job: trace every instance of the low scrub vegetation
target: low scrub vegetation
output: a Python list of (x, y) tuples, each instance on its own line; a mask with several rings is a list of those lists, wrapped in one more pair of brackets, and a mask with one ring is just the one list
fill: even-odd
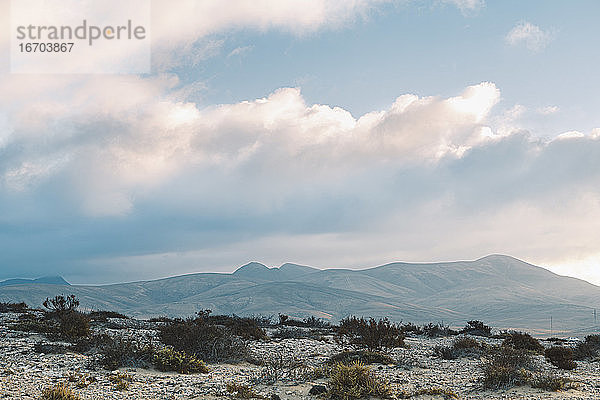
[(40, 397), (41, 400), (79, 400), (80, 398), (70, 389), (63, 383), (44, 389)]
[(264, 397), (256, 392), (250, 387), (246, 385), (238, 383), (232, 382), (228, 382), (226, 385), (226, 391), (231, 394), (234, 398), (243, 399), (264, 399)]
[(98, 336), (92, 345), (98, 348), (101, 357), (100, 362), (105, 369), (112, 371), (124, 367), (130, 367), (135, 368), (137, 367), (146, 368), (152, 365), (155, 349), (151, 343), (144, 343), (143, 341), (118, 338), (113, 338), (106, 336)]
[(129, 317), (123, 314), (117, 312), (111, 311), (91, 311), (89, 314), (90, 319), (97, 322), (107, 322), (109, 318), (118, 319), (129, 319)]
[(451, 390), (443, 388), (429, 388), (427, 389), (421, 389), (411, 392), (401, 391), (397, 393), (397, 398), (404, 399), (409, 399), (414, 397), (425, 396), (441, 396), (445, 400), (452, 400), (459, 399), (459, 396)]
[(210, 326), (221, 326), (226, 328), (232, 335), (248, 340), (267, 340), (268, 337), (263, 329), (259, 325), (259, 323), (256, 318), (250, 318), (240, 317), (235, 315), (231, 316), (223, 315), (211, 315), (211, 310), (206, 309), (197, 313), (197, 318), (193, 321)]
[(483, 385), (487, 388), (499, 389), (527, 384), (532, 379), (532, 371), (534, 370), (533, 359), (530, 352), (523, 350), (519, 350), (506, 346), (502, 346), (490, 351), (482, 365), (484, 376)]
[(589, 360), (598, 358), (600, 355), (600, 335), (588, 335), (583, 342), (578, 343), (573, 350), (575, 360)]
[(532, 379), (530, 383), (532, 387), (542, 389), (548, 391), (561, 391), (570, 389), (575, 387), (574, 383), (571, 379), (564, 377), (552, 374), (542, 374)]
[(411, 333), (417, 335), (421, 335), (429, 337), (444, 337), (457, 335), (460, 333), (457, 331), (452, 329), (447, 325), (440, 323), (435, 324), (431, 323), (420, 326), (410, 323), (406, 323), (401, 325), (402, 332), (406, 334)]
[(194, 357), (183, 352), (176, 351), (171, 348), (166, 348), (158, 351), (154, 354), (154, 364), (159, 371), (167, 372), (168, 371), (174, 371), (182, 374), (205, 373), (209, 372), (204, 362)]
[(289, 353), (286, 354), (282, 353), (272, 353), (274, 354), (269, 354), (260, 360), (259, 363), (263, 368), (259, 381), (262, 383), (270, 385), (274, 384), (279, 381), (293, 381), (306, 380), (314, 375), (314, 371), (303, 361), (293, 354)]
[(133, 381), (133, 376), (129, 374), (125, 373), (118, 373), (109, 376), (109, 381), (114, 385), (114, 389), (119, 391), (123, 391), (128, 390), (130, 386)]
[(541, 354), (544, 350), (543, 346), (538, 339), (532, 337), (530, 334), (522, 332), (508, 332), (506, 337), (501, 345), (511, 347), (518, 350), (526, 350)]
[(473, 320), (467, 322), (466, 326), (459, 332), (463, 334), (467, 334), (475, 336), (490, 337), (492, 328), (486, 325), (482, 322), (477, 320)]
[(52, 332), (57, 334), (62, 338), (68, 340), (73, 340), (90, 335), (90, 317), (78, 311), (79, 301), (74, 295), (65, 296), (61, 295), (53, 298), (48, 298), (43, 302), (43, 306), (48, 310), (45, 313), (45, 319), (57, 323), (57, 332)]
[(405, 336), (399, 325), (390, 322), (387, 318), (376, 320), (373, 318), (368, 319), (353, 317), (349, 317), (342, 320), (339, 325), (338, 334), (342, 337), (348, 339), (350, 343), (361, 347), (365, 347), (371, 351), (386, 350), (405, 346), (404, 340)]
[(175, 350), (187, 353), (208, 362), (239, 361), (247, 358), (248, 353), (247, 346), (243, 338), (234, 334), (230, 326), (215, 325), (203, 318), (197, 318), (184, 320), (179, 319), (167, 323), (166, 325), (159, 327), (159, 336), (161, 341), (166, 345), (172, 346)]
[(27, 311), (28, 309), (27, 304), (23, 302), (18, 303), (4, 302), (0, 302), (0, 313), (23, 313)]
[(472, 338), (466, 337), (461, 337), (454, 340), (451, 346), (436, 346), (433, 350), (434, 355), (445, 360), (451, 360), (463, 357), (480, 355), (485, 348), (483, 344)]
[(327, 384), (327, 396), (329, 399), (342, 400), (348, 400), (372, 397), (387, 398), (391, 396), (392, 392), (388, 383), (377, 376), (365, 366), (359, 363), (351, 365), (338, 364), (332, 369), (329, 380)]
[(351, 365), (358, 362), (364, 365), (375, 364), (395, 364), (395, 360), (388, 355), (378, 352), (364, 350), (359, 351), (347, 351), (331, 356), (326, 363), (334, 365), (340, 363), (346, 365)]
[(545, 350), (545, 356), (551, 363), (553, 365), (561, 369), (567, 370), (571, 370), (575, 369), (577, 365), (574, 359), (574, 354), (573, 350), (567, 347), (559, 346), (554, 346)]

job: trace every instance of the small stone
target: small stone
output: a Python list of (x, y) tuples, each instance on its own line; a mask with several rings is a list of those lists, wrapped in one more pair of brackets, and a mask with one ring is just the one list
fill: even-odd
[(310, 389), (309, 394), (314, 395), (319, 395), (326, 392), (327, 390), (325, 386), (321, 385), (315, 385)]

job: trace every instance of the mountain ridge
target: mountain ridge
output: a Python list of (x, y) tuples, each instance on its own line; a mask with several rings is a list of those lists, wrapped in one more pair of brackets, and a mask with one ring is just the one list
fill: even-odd
[[(175, 276), (156, 280), (93, 286), (71, 285), (68, 291), (78, 296), (83, 307), (90, 309), (110, 309), (137, 317), (166, 316), (189, 316), (202, 309), (210, 308), (215, 313), (246, 315), (276, 315), (281, 312), (298, 318), (314, 316), (335, 320), (351, 315), (383, 317), (417, 323), (438, 322), (459, 326), (472, 319), (478, 319), (503, 328), (531, 330), (540, 333), (548, 333), (550, 325), (549, 320), (553, 318), (555, 331), (580, 331), (595, 325), (591, 318), (595, 306), (600, 304), (600, 287), (576, 278), (564, 277), (510, 256), (491, 255), (474, 260), (430, 263), (390, 263), (366, 269), (319, 269), (298, 264), (288, 263), (272, 268), (257, 262), (246, 263), (231, 273), (199, 273)], [(33, 306), (39, 306), (45, 297), (66, 293), (64, 285), (26, 284), (0, 287), (0, 301), (24, 301)]]

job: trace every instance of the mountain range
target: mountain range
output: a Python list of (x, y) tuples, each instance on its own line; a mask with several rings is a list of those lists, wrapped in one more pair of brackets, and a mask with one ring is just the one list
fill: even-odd
[(156, 280), (98, 286), (68, 285), (62, 278), (53, 282), (34, 282), (0, 283), (0, 301), (23, 301), (32, 306), (39, 306), (45, 298), (61, 294), (76, 294), (84, 308), (99, 310), (115, 310), (135, 317), (168, 316), (190, 316), (202, 309), (211, 309), (213, 313), (226, 314), (276, 316), (279, 312), (298, 318), (313, 316), (336, 321), (349, 315), (381, 317), (387, 316), (394, 320), (417, 323), (439, 322), (458, 327), (475, 318), (498, 328), (523, 330), (542, 335), (580, 335), (598, 330), (595, 318), (595, 308), (600, 306), (600, 287), (579, 279), (557, 275), (545, 269), (505, 255), (491, 255), (477, 260), (435, 263), (393, 263), (361, 270), (339, 269), (320, 269), (289, 263), (273, 269), (256, 262), (244, 265), (232, 273), (198, 273)]

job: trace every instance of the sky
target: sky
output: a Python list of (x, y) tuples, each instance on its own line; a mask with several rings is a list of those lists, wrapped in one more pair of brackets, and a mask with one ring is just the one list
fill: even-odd
[[(395, 261), (425, 262), (475, 259), (493, 253), (508, 254), (559, 273), (600, 283), (600, 124), (599, 23), (599, 1), (509, 0), (227, 0), (227, 7), (215, 0), (152, 0), (152, 70), (146, 74), (17, 74), (10, 71), (9, 57), (0, 57), (0, 279), (60, 274), (73, 283), (103, 283), (150, 279), (194, 272), (230, 272), (253, 259), (273, 267), (289, 261), (321, 268), (365, 268)], [(8, 55), (10, 41), (9, 0), (0, 0), (0, 51)]]

